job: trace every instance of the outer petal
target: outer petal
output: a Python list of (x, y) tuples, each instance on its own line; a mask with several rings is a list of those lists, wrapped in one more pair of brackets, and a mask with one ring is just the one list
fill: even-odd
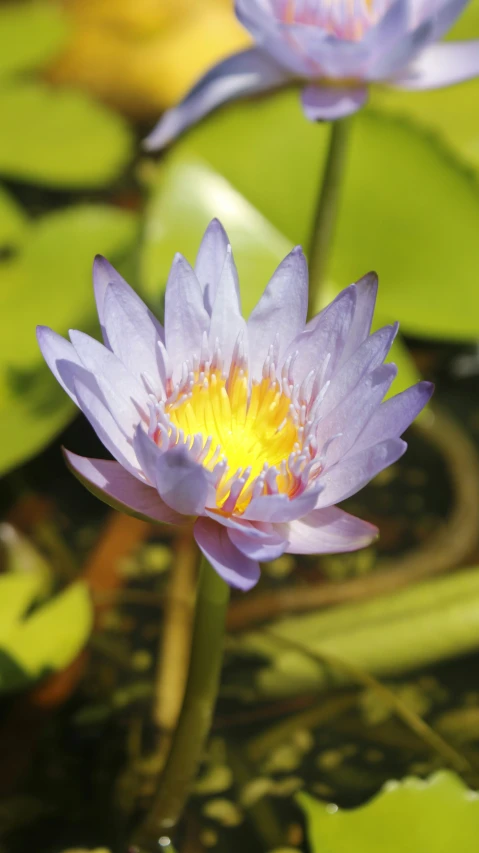
[(254, 560), (265, 562), (276, 559), (284, 553), (288, 544), (287, 539), (276, 532), (271, 533), (270, 535), (261, 539), (250, 537), (244, 532), (233, 529), (229, 529), (228, 534), (231, 541), (244, 555)]
[(368, 545), (377, 538), (379, 531), (374, 525), (355, 517), (336, 507), (332, 506), (327, 508), (314, 510), (302, 518), (285, 525), (277, 525), (278, 532), (288, 540), (287, 553), (304, 554), (339, 553), (357, 550)]
[(282, 262), (273, 275), (258, 303), (251, 314), (247, 324), (248, 330), (250, 358), (250, 368), (253, 378), (261, 378), (263, 365), (271, 345), (277, 342), (280, 349), (280, 360), (292, 340), (303, 330), (306, 319), (308, 300), (308, 278), (307, 263), (301, 247), (297, 246)]
[(335, 465), (320, 476), (319, 481), (325, 488), (319, 495), (316, 505), (318, 509), (330, 506), (346, 499), (357, 492), (362, 488), (382, 470), (395, 462), (403, 455), (407, 448), (407, 444), (400, 439), (393, 439), (384, 441), (372, 447), (350, 456)]
[(114, 508), (145, 520), (170, 524), (185, 524), (185, 518), (174, 511), (162, 501), (155, 489), (141, 482), (130, 474), (117, 462), (105, 460), (85, 458), (64, 449), (64, 455), (68, 466), (75, 475), (91, 492)]
[(260, 568), (258, 562), (249, 558), (240, 552), (233, 544), (226, 529), (207, 518), (198, 518), (194, 528), (194, 535), (197, 543), (206, 558), (217, 572), (230, 585), (246, 591), (253, 587), (260, 578)]
[(443, 43), (432, 45), (424, 50), (413, 64), (400, 74), (396, 76), (392, 82), (399, 87), (410, 90), (434, 89), (466, 81), (479, 75), (479, 40)]
[(163, 330), (147, 307), (138, 297), (132, 298), (130, 290), (117, 283), (113, 283), (107, 286), (104, 302), (104, 323), (110, 347), (131, 374), (146, 381), (148, 388), (158, 396), (163, 396), (166, 377), (159, 344), (163, 337)]
[(340, 365), (347, 361), (350, 357), (366, 339), (370, 334), (377, 294), (378, 286), (378, 278), (376, 272), (370, 272), (365, 275), (355, 284), (356, 294), (356, 302), (352, 321), (349, 329), (348, 334), (339, 362)]
[(195, 266), (195, 272), (203, 292), (205, 308), (211, 314), (218, 284), (224, 267), (229, 240), (224, 228), (218, 219), (213, 219), (206, 230), (197, 255)]
[(112, 415), (125, 435), (132, 438), (135, 428), (142, 418), (145, 419), (148, 410), (147, 401), (147, 392), (140, 382), (125, 367), (115, 354), (91, 337), (79, 331), (71, 330), (70, 335), (74, 347), (84, 366), (95, 376), (106, 403)]
[(193, 270), (187, 261), (178, 253), (174, 260), (167, 283), (165, 298), (165, 329), (166, 347), (173, 369), (173, 378), (177, 379), (181, 374), (183, 362), (191, 358), (193, 354), (200, 355), (202, 343), (203, 334), (208, 331), (210, 319), (203, 303), (203, 296), (199, 282)]
[(301, 98), (304, 112), (309, 121), (332, 121), (343, 118), (356, 112), (365, 105), (368, 95), (367, 85), (323, 85), (319, 83), (309, 85), (303, 89)]
[(422, 381), (386, 401), (379, 407), (359, 437), (354, 448), (355, 453), (372, 446), (386, 439), (395, 438), (403, 434), (427, 403), (432, 395), (434, 388), (433, 383)]
[(419, 24), (417, 28), (409, 32), (384, 54), (374, 57), (367, 72), (367, 79), (371, 81), (376, 80), (382, 80), (393, 77), (396, 74), (410, 62), (413, 57), (419, 53), (426, 45), (432, 37), (433, 29), (433, 22), (429, 19)]
[(36, 331), (38, 343), (43, 356), (48, 366), (57, 380), (76, 405), (80, 406), (74, 385), (74, 381), (79, 373), (87, 373), (80, 360), (72, 344), (47, 326), (38, 326)]
[(276, 522), (278, 523), (290, 521), (301, 517), (306, 514), (317, 505), (318, 494), (320, 493), (322, 486), (318, 486), (318, 488), (309, 490), (297, 497), (290, 499), (286, 494), (265, 495), (253, 498), (243, 514), (243, 518), (254, 521), (265, 522)]
[(156, 486), (161, 497), (171, 508), (184, 515), (197, 515), (203, 512), (206, 505), (214, 505), (215, 499), (214, 476), (202, 466), (190, 458), (186, 449), (181, 447), (177, 447), (167, 451), (159, 456), (156, 471)]
[(247, 331), (246, 322), (242, 316), (239, 298), (238, 277), (230, 246), (228, 246), (225, 262), (217, 288), (216, 294), (211, 314), (211, 321), (209, 333), (210, 346), (214, 349), (216, 340), (218, 340), (222, 356), (224, 373), (228, 373), (231, 363), (231, 359), (238, 337), (242, 336), (245, 347), (247, 342)]
[(167, 111), (145, 141), (145, 147), (149, 150), (162, 149), (187, 128), (221, 105), (235, 98), (268, 90), (283, 85), (289, 80), (290, 76), (277, 62), (257, 47), (254, 47), (229, 57), (210, 70), (196, 85), (179, 105)]

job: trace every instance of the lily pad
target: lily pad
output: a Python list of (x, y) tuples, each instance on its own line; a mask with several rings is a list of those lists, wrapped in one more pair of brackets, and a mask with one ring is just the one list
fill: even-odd
[(0, 252), (6, 253), (14, 251), (18, 248), (26, 237), (28, 226), (28, 219), (11, 194), (0, 185)]
[[(403, 330), (416, 335), (468, 340), (479, 337), (479, 293), (476, 282), (479, 265), (479, 192), (461, 164), (415, 124), (366, 110), (355, 117), (328, 283), (322, 295), (322, 303), (371, 268), (377, 270), (380, 279), (379, 314), (382, 321), (400, 320)], [(169, 156), (167, 170), (189, 158), (205, 162), (292, 244), (308, 245), (317, 195), (320, 188), (330, 127), (309, 123), (302, 114), (297, 90), (288, 90), (269, 97), (235, 103), (214, 114), (181, 139)], [(188, 197), (182, 200), (184, 231), (191, 216)]]
[(470, 790), (454, 773), (443, 771), (435, 774), (425, 781), (417, 778), (407, 778), (401, 782), (389, 782), (380, 794), (364, 806), (350, 811), (340, 810), (317, 800), (305, 793), (297, 794), (297, 800), (306, 815), (308, 826), (308, 834), (312, 853), (385, 853), (417, 853), (473, 853), (477, 848), (477, 839), (479, 831), (479, 794)]
[(35, 337), (36, 324), (50, 325), (60, 333), (66, 333), (70, 327), (93, 328), (95, 313), (91, 276), (92, 259), (97, 252), (103, 253), (114, 262), (119, 261), (131, 251), (137, 232), (136, 214), (106, 205), (80, 205), (48, 214), (31, 226), (29, 239), (17, 255), (0, 265), (0, 474), (39, 451), (73, 416), (75, 409), (42, 360)]
[(40, 82), (25, 80), (12, 80), (0, 87), (0, 112), (2, 116), (2, 132), (0, 136), (0, 172), (10, 178), (57, 187), (75, 188), (100, 187), (108, 184), (120, 174), (132, 156), (133, 146), (132, 133), (126, 121), (119, 115), (82, 92), (71, 89), (58, 90)]
[(54, 57), (62, 46), (68, 33), (67, 19), (59, 4), (39, 1), (35, 2), (20, 3), (11, 1), (0, 6), (0, 77), (41, 66)]

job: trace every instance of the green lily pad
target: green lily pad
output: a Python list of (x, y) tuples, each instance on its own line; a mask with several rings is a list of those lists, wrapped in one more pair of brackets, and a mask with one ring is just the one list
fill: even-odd
[(66, 17), (59, 4), (38, 0), (38, 2), (20, 3), (11, 1), (0, 6), (0, 77), (41, 66), (54, 57), (65, 41), (68, 30)]
[(13, 251), (19, 248), (21, 244), (26, 237), (28, 229), (28, 219), (13, 197), (0, 184), (0, 251)]
[(36, 342), (35, 329), (37, 324), (49, 325), (63, 335), (70, 327), (93, 328), (95, 309), (91, 279), (91, 268), (94, 255), (99, 252), (109, 257), (113, 262), (119, 261), (131, 251), (137, 232), (136, 214), (106, 205), (78, 205), (46, 215), (31, 227), (29, 239), (19, 254), (0, 265), (0, 474), (37, 452), (63, 428), (76, 411), (70, 400), (58, 385), (43, 361)]
[(80, 188), (105, 186), (119, 176), (133, 154), (133, 134), (124, 119), (104, 105), (94, 101), (89, 95), (73, 89), (56, 89), (40, 82), (13, 80), (0, 87), (0, 112), (2, 116), (2, 132), (0, 136), (0, 172), (9, 178), (55, 187)]
[(305, 793), (297, 794), (297, 800), (307, 817), (308, 835), (312, 853), (385, 853), (451, 853), (473, 853), (477, 848), (477, 840), (479, 829), (479, 795), (471, 790), (453, 773), (443, 771), (435, 774), (425, 781), (415, 778), (408, 778), (400, 782), (389, 782), (380, 794), (364, 806), (350, 811), (340, 810), (317, 800)]
[[(439, 336), (451, 339), (476, 339), (479, 334), (479, 293), (476, 282), (479, 265), (479, 192), (461, 164), (414, 124), (365, 110), (355, 117), (328, 283), (322, 295), (322, 305), (339, 290), (369, 270), (376, 269), (380, 279), (378, 310), (381, 320), (400, 320), (403, 330), (421, 336)], [(235, 103), (214, 114), (182, 138), (168, 157), (167, 170), (189, 158), (202, 161), (212, 169), (292, 244), (308, 245), (317, 195), (320, 187), (330, 127), (309, 123), (302, 114), (296, 89), (259, 99)], [(192, 216), (188, 194), (176, 203), (183, 206), (183, 233)]]

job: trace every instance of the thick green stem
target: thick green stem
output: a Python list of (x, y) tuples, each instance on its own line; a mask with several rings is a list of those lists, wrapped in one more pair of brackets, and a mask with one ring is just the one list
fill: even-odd
[(309, 250), (310, 286), (310, 315), (314, 314), (318, 306), (319, 296), (326, 276), (330, 254), (333, 242), (345, 163), (352, 119), (348, 118), (332, 122), (328, 154), (323, 175), (322, 183), (315, 214)]
[(157, 850), (158, 839), (171, 831), (180, 818), (198, 768), (205, 742), (209, 732), (218, 691), (222, 660), (225, 619), (229, 596), (229, 588), (204, 558), (200, 569), (190, 663), (184, 701), (170, 751), (151, 810), (134, 837), (134, 844), (145, 850)]

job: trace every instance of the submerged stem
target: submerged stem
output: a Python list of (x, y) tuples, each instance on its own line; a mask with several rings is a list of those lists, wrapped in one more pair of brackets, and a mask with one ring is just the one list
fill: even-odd
[(316, 208), (308, 255), (310, 272), (310, 315), (314, 314), (317, 307), (318, 300), (326, 275), (334, 235), (347, 151), (352, 119), (348, 118), (332, 122), (328, 152), (320, 191)]
[(189, 672), (183, 705), (168, 757), (151, 810), (135, 835), (134, 842), (141, 849), (157, 849), (158, 838), (172, 830), (180, 818), (199, 764), (206, 739), (210, 729), (218, 688), (221, 670), (225, 619), (229, 596), (229, 587), (203, 557), (200, 570)]

